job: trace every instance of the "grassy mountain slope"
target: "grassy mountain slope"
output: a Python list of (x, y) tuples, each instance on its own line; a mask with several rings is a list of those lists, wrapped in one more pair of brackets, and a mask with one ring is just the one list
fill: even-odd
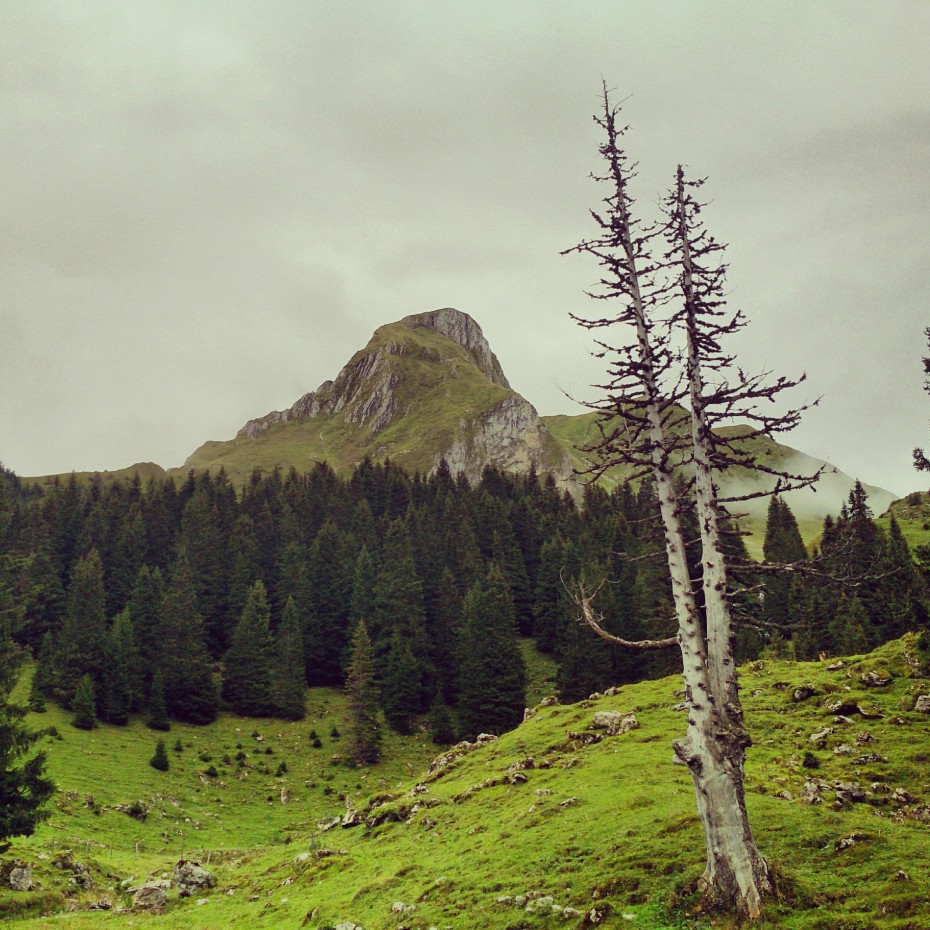
[[(438, 775), (424, 772), (428, 747), (417, 739), (390, 743), (386, 760), (369, 772), (332, 765), (327, 725), (342, 712), (337, 694), (314, 692), (310, 720), (297, 725), (225, 719), (210, 728), (174, 728), (186, 746), (164, 775), (146, 766), (155, 735), (138, 727), (78, 733), (51, 710), (65, 741), (48, 740), (52, 767), (61, 785), (52, 822), (33, 839), (16, 844), (17, 855), (37, 861), (40, 892), (0, 892), (0, 912), (11, 916), (30, 899), (53, 898), (66, 879), (46, 858), (64, 846), (92, 866), (98, 888), (72, 895), (77, 909), (103, 897), (120, 904), (119, 881), (167, 872), (182, 853), (209, 859), (219, 885), (202, 899), (173, 900), (167, 915), (156, 918), (77, 911), (62, 919), (65, 926), (249, 927), (330, 927), (350, 919), (366, 928), (524, 928), (589, 925), (592, 907), (602, 915), (598, 927), (726, 927), (724, 919), (669, 913), (669, 902), (687, 909), (687, 888), (700, 872), (703, 852), (688, 772), (671, 764), (670, 742), (684, 730), (674, 678), (625, 687), (616, 694), (568, 706), (547, 706), (510, 734), (450, 760)], [(761, 927), (803, 930), (916, 930), (930, 925), (930, 856), (927, 852), (929, 717), (913, 709), (916, 696), (930, 691), (930, 682), (914, 677), (925, 672), (927, 657), (910, 637), (830, 671), (825, 663), (765, 662), (742, 671), (747, 717), (754, 738), (747, 769), (748, 803), (757, 838), (781, 877), (783, 896)], [(624, 735), (588, 742), (595, 710), (635, 711), (640, 727)], [(144, 824), (107, 807), (96, 815), (85, 803), (89, 793), (99, 806), (141, 798), (152, 806)], [(338, 793), (371, 824), (321, 831), (315, 823), (344, 811)], [(239, 781), (221, 755), (245, 751), (249, 776)], [(221, 776), (203, 782), (200, 749), (212, 756)], [(819, 804), (803, 804), (800, 797), (809, 779), (818, 784)], [(325, 750), (312, 750), (305, 736), (312, 725), (324, 736)], [(871, 671), (892, 677), (890, 684), (869, 687), (860, 676)], [(796, 703), (792, 691), (805, 683), (817, 693)], [(855, 793), (864, 792), (861, 802), (840, 801), (835, 791)], [(576, 910), (547, 915), (546, 895), (557, 906)], [(833, 728), (820, 744), (809, 738), (826, 725)], [(51, 926), (47, 916), (13, 926)], [(846, 720), (838, 718), (831, 702), (843, 700)], [(293, 792), (290, 804), (279, 803), (284, 786)], [(272, 774), (286, 760), (287, 774)]]
[[(83, 487), (89, 485), (92, 479), (97, 477), (105, 484), (116, 482), (128, 485), (133, 481), (135, 475), (139, 476), (143, 484), (150, 478), (162, 479), (166, 477), (167, 473), (160, 465), (150, 462), (146, 462), (115, 470), (75, 472), (74, 476), (79, 486)], [(72, 473), (66, 474), (20, 478), (25, 485), (36, 485), (43, 488), (50, 488), (55, 481), (67, 482), (70, 478)]]
[(893, 502), (890, 506), (881, 516), (878, 521), (887, 531), (889, 527), (891, 517), (894, 517), (907, 541), (911, 547), (930, 544), (930, 493), (915, 492)]
[[(808, 543), (818, 537), (826, 514), (837, 514), (853, 486), (855, 479), (834, 468), (827, 468), (814, 489), (791, 492), (784, 496), (795, 514), (803, 539)], [(583, 471), (587, 464), (585, 455), (577, 449), (598, 440), (597, 413), (592, 412), (576, 416), (542, 417), (553, 437), (570, 456), (573, 468)], [(757, 461), (768, 467), (781, 469), (800, 474), (812, 474), (825, 465), (823, 461), (767, 437), (755, 437), (746, 441), (746, 445)], [(738, 502), (731, 505), (731, 510), (746, 513), (740, 524), (751, 534), (746, 543), (752, 555), (761, 557), (768, 503), (768, 497)], [(760, 490), (770, 490), (774, 485), (773, 478), (741, 468), (733, 468), (724, 476), (720, 485), (724, 496), (735, 496)], [(882, 513), (895, 499), (895, 495), (879, 487), (864, 484), (875, 514)], [(627, 469), (616, 467), (606, 471), (601, 480), (605, 486), (612, 488), (624, 480)], [(739, 437), (746, 427), (732, 426), (719, 429), (720, 434), (729, 437)]]
[[(431, 329), (413, 328), (400, 322), (379, 328), (368, 345), (349, 361), (344, 371), (363, 370), (374, 355), (380, 362), (376, 377), (347, 379), (352, 398), (350, 410), (341, 405), (336, 412), (273, 424), (253, 439), (241, 434), (229, 442), (206, 442), (174, 474), (192, 468), (225, 469), (235, 484), (242, 484), (254, 467), (307, 470), (316, 460), (325, 459), (339, 472), (349, 471), (367, 455), (377, 460), (388, 458), (410, 470), (430, 471), (456, 440), (468, 441), (482, 417), (507, 400), (522, 399), (509, 388), (491, 381), (477, 366), (467, 348)], [(369, 423), (346, 415), (387, 402), (387, 398), (373, 396), (378, 392), (389, 394), (394, 413), (385, 427), (373, 429)]]

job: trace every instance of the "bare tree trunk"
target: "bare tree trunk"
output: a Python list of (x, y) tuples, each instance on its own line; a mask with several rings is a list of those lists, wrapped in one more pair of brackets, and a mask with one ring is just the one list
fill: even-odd
[(690, 247), (684, 213), (683, 173), (678, 167), (678, 212), (681, 234), (681, 283), (685, 299), (687, 353), (696, 503), (702, 546), (702, 576), (709, 662), (710, 699), (715, 709), (712, 732), (703, 734), (704, 746), (692, 761), (684, 757), (694, 777), (699, 809), (704, 795), (702, 818), (707, 846), (707, 864), (702, 881), (709, 896), (720, 895), (724, 902), (734, 902), (740, 912), (753, 919), (759, 915), (763, 900), (773, 891), (769, 866), (757, 848), (749, 825), (744, 796), (744, 754), (751, 741), (744, 724), (732, 644), (732, 621), (728, 590), (727, 567), (720, 534), (718, 497), (712, 471), (710, 431), (705, 418), (705, 402), (698, 339)]

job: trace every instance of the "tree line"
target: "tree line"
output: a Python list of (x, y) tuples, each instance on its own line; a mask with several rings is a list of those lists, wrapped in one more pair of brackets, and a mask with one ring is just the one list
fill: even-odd
[[(206, 724), (224, 707), (241, 715), (302, 717), (305, 686), (355, 684), (394, 729), (406, 733), (422, 718), (440, 740), (508, 729), (522, 718), (526, 677), (518, 639), (532, 636), (536, 648), (556, 659), (558, 696), (572, 702), (606, 686), (673, 673), (675, 661), (666, 653), (636, 654), (594, 637), (577, 621), (571, 581), (607, 579), (598, 602), (607, 630), (629, 640), (674, 635), (675, 621), (655, 489), (650, 481), (607, 489), (590, 484), (578, 500), (535, 474), (514, 475), (489, 467), (474, 486), (442, 463), (429, 477), (366, 459), (344, 479), (322, 462), (305, 474), (257, 471), (238, 493), (224, 474), (191, 473), (184, 479), (78, 482), (74, 475), (37, 494), (6, 473), (3, 543), (9, 587), (23, 608), (15, 637), (37, 657), (32, 700), (53, 699), (81, 711), (81, 719), (121, 725), (140, 713), (156, 729), (173, 719)], [(859, 484), (837, 518), (828, 520), (815, 559), (806, 551), (787, 503), (772, 499), (764, 550), (768, 561), (818, 566), (818, 570), (756, 577), (736, 526), (725, 522), (724, 540), (734, 563), (748, 566), (740, 580), (737, 658), (754, 658), (773, 637), (801, 658), (868, 648), (926, 622), (925, 571), (915, 564), (895, 523), (887, 536), (875, 523)], [(696, 514), (682, 503), (685, 539), (699, 538)], [(689, 571), (700, 579), (699, 551), (688, 544)], [(861, 579), (847, 587), (838, 576)]]

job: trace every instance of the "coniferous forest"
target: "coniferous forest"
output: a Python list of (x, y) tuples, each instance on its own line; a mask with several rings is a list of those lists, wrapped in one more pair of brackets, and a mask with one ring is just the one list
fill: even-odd
[[(487, 468), (477, 486), (451, 474), (444, 461), (429, 478), (365, 459), (347, 479), (320, 463), (307, 473), (256, 472), (244, 488), (234, 488), (224, 474), (190, 473), (179, 486), (173, 479), (80, 484), (73, 476), (44, 491), (27, 487), (8, 471), (3, 479), (3, 543), (8, 587), (24, 609), (15, 637), (37, 660), (31, 702), (55, 700), (74, 711), (76, 725), (121, 724), (140, 714), (157, 730), (174, 720), (208, 724), (222, 708), (244, 715), (301, 718), (305, 685), (350, 686), (362, 718), (374, 720), (379, 707), (387, 724), (402, 733), (425, 724), (438, 741), (510, 729), (523, 717), (525, 678), (520, 637), (556, 659), (558, 697), (572, 702), (606, 686), (674, 673), (676, 656), (667, 652), (634, 653), (600, 639), (576, 621), (572, 582), (606, 580), (597, 602), (607, 630), (631, 639), (667, 636), (675, 629), (653, 486), (587, 487), (579, 500), (534, 474), (518, 476)], [(754, 659), (765, 647), (801, 658), (863, 651), (926, 624), (927, 560), (915, 562), (894, 521), (887, 535), (876, 523), (858, 483), (837, 518), (827, 518), (819, 545), (807, 551), (788, 505), (775, 496), (770, 505), (764, 547), (766, 563), (790, 570), (764, 571), (748, 559), (736, 526), (729, 524), (730, 557), (744, 564), (734, 596), (740, 610), (737, 657)], [(366, 744), (358, 758), (370, 759), (374, 750)]]

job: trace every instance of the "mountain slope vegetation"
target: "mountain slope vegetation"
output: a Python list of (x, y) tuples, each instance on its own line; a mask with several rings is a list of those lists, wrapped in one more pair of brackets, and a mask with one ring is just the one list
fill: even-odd
[[(48, 926), (49, 916), (26, 916), (30, 907), (48, 914), (69, 903), (68, 927), (145, 925), (144, 917), (86, 910), (93, 905), (129, 906), (127, 887), (169, 872), (179, 858), (196, 858), (216, 873), (217, 887), (202, 896), (179, 900), (173, 891), (161, 927), (332, 927), (347, 921), (369, 928), (602, 926), (656, 928), (726, 926), (722, 916), (690, 912), (690, 888), (704, 861), (688, 774), (671, 763), (670, 743), (683, 729), (676, 677), (632, 685), (570, 705), (546, 704), (510, 733), (445, 753), (427, 770), (428, 747), (420, 737), (393, 737), (381, 763), (368, 770), (333, 764), (329, 726), (341, 724), (342, 696), (324, 689), (310, 693), (307, 722), (295, 724), (224, 717), (208, 728), (174, 727), (170, 772), (160, 774), (147, 765), (154, 735), (140, 727), (94, 730), (92, 747), (51, 708), (42, 723), (56, 722), (61, 739), (48, 737), (50, 764), (60, 786), (51, 822), (34, 837), (17, 844), (16, 855), (36, 863), (37, 891), (0, 893), (0, 910), (24, 928)], [(926, 758), (930, 757), (930, 725), (918, 697), (930, 691), (924, 643), (911, 635), (864, 656), (816, 664), (765, 660), (743, 668), (747, 716), (754, 740), (747, 766), (749, 808), (759, 842), (779, 873), (780, 895), (759, 927), (803, 930), (918, 929), (930, 923)], [(637, 727), (619, 736), (594, 726), (596, 713), (636, 714)], [(71, 881), (73, 860), (87, 866), (95, 886), (81, 890)], [(137, 801), (148, 809), (144, 820), (116, 807)], [(324, 749), (312, 749), (309, 728), (324, 734)], [(110, 777), (115, 763), (123, 774), (118, 782)]]

